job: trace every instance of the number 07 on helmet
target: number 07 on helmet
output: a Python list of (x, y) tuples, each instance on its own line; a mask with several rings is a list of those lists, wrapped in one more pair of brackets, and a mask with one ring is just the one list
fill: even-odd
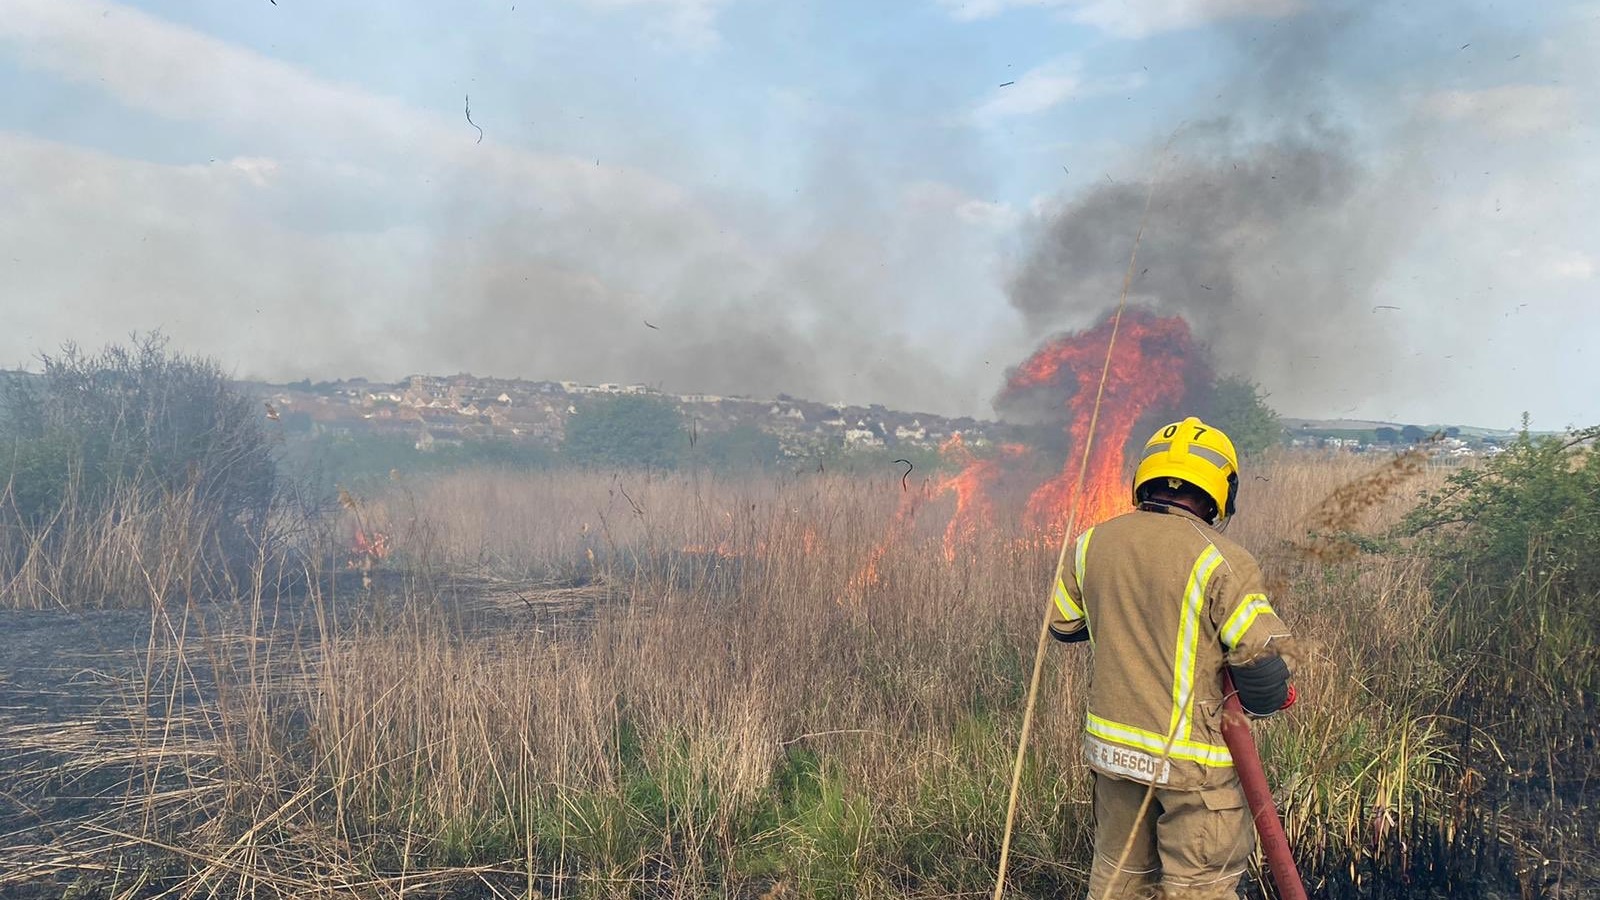
[(1201, 490), (1213, 500), (1219, 513), (1212, 524), (1220, 524), (1235, 513), (1239, 481), (1238, 457), (1231, 439), (1222, 431), (1195, 417), (1169, 424), (1157, 431), (1145, 444), (1133, 482), (1134, 503), (1143, 503), (1150, 485), (1167, 478), (1171, 487), (1178, 488), (1172, 481), (1185, 482)]

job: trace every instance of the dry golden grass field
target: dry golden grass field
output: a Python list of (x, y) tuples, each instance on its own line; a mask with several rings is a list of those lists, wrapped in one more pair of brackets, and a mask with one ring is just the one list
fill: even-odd
[[(1056, 553), (1054, 542), (996, 526), (947, 559), (942, 539), (953, 501), (892, 470), (882, 476), (512, 473), (486, 470), (391, 482), (380, 491), (348, 498), (336, 521), (299, 541), (318, 552), (262, 560), (231, 583), (232, 603), (186, 602), (181, 535), (139, 536), (101, 522), (74, 553), (119, 561), (151, 595), (131, 611), (49, 611), (71, 568), (62, 558), (18, 561), (5, 605), (45, 610), (13, 613), (0, 746), (0, 896), (103, 897), (987, 897), (992, 888), (1024, 695)], [(1466, 673), (1436, 648), (1444, 621), (1426, 559), (1383, 536), (1446, 473), (1415, 460), (1281, 454), (1248, 467), (1232, 536), (1259, 554), (1274, 586), (1273, 603), (1298, 633), (1298, 708), (1255, 727), (1295, 852), (1314, 896), (1560, 896), (1593, 849), (1592, 836), (1566, 836), (1557, 810), (1485, 799), (1525, 761), (1497, 749), (1497, 720), (1462, 721)], [(1050, 646), (1023, 785), (1009, 884), (1015, 897), (1077, 896), (1089, 858), (1088, 786), (1078, 749), (1085, 657), (1081, 648)], [(1260, 896), (1265, 877), (1253, 871), (1245, 886)]]

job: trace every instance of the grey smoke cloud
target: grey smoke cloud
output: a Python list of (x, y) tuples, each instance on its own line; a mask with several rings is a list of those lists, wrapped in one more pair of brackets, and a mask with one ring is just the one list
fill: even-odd
[(1166, 153), (1153, 154), (1145, 181), (1105, 183), (1044, 211), (1031, 223), (1028, 249), (1008, 282), (1009, 299), (1033, 329), (1046, 332), (1085, 325), (1116, 303), (1153, 178), (1154, 192), (1129, 294), (1130, 302), (1185, 317), (1221, 372), (1246, 375), (1299, 408), (1325, 408), (1366, 396), (1383, 388), (1396, 349), (1376, 292), (1391, 263), (1406, 246), (1407, 224), (1417, 217), (1408, 195), (1391, 189), (1399, 172), (1357, 159), (1343, 133), (1313, 120), (1264, 138), (1245, 137), (1239, 122), (1223, 119), (1182, 128)]
[[(1150, 147), (1135, 178), (1102, 183), (1043, 208), (1027, 226), (1023, 252), (1007, 281), (1008, 300), (1036, 332), (1083, 327), (1116, 304), (1145, 203), (1152, 201), (1129, 294), (1130, 302), (1185, 317), (1220, 373), (1243, 375), (1260, 383), (1280, 409), (1334, 413), (1414, 393), (1408, 385), (1420, 374), (1416, 327), (1438, 313), (1439, 297), (1397, 296), (1392, 274), (1437, 204), (1436, 183), (1419, 149), (1428, 135), (1395, 106), (1385, 129), (1356, 131), (1353, 117), (1373, 112), (1369, 98), (1352, 97), (1342, 87), (1351, 61), (1390, 41), (1414, 48), (1419, 35), (1383, 19), (1374, 5), (1338, 0), (1264, 27), (1216, 30), (1216, 54), (1232, 67), (1220, 85), (1207, 87), (1205, 107), (1228, 111), (1212, 118), (1180, 123), (1159, 146)], [(1468, 27), (1475, 13), (1452, 10), (1455, 27)]]
[[(1513, 423), (1518, 409), (1577, 422), (1592, 418), (1592, 393), (1535, 391), (1528, 385), (1580, 382), (1597, 335), (1592, 288), (1600, 266), (1589, 199), (1596, 193), (1594, 24), (1443, 36), (1474, 30), (1471, 12), (1372, 12), (1382, 5), (1338, 2), (1184, 35), (1195, 78), (1152, 62), (1148, 85), (1100, 127), (1062, 104), (986, 125), (973, 119), (968, 77), (921, 44), (914, 60), (868, 55), (849, 73), (864, 95), (735, 81), (728, 90), (764, 93), (768, 119), (732, 125), (753, 140), (719, 140), (711, 105), (693, 115), (594, 87), (609, 75), (522, 68), (523, 38), (490, 41), (509, 12), (401, 5), (418, 31), (477, 16), (479, 40), (509, 55), (473, 51), (406, 84), (408, 61), (353, 13), (330, 17), (322, 43), (365, 52), (370, 81), (346, 82), (296, 54), (262, 50), (279, 30), (325, 33), (263, 5), (254, 46), (120, 3), (97, 0), (15, 0), (0, 19), (0, 51), (19, 102), (0, 134), (2, 366), (71, 338), (90, 345), (160, 326), (184, 349), (216, 356), (246, 378), (398, 377), (415, 371), (650, 383), (685, 392), (788, 394), (982, 416), (1005, 371), (1052, 331), (1087, 326), (1115, 302), (1147, 185), (1159, 180), (1132, 301), (1188, 316), (1221, 368), (1257, 378), (1285, 413)], [(1229, 116), (1182, 127), (1167, 156), (1128, 133), (1223, 111)], [(1142, 72), (1142, 44), (1085, 64), (1084, 74)], [(464, 90), (487, 136), (481, 145), (461, 114)], [(952, 58), (973, 48), (970, 35), (940, 46)]]
[[(0, 218), (0, 236), (8, 247), (9, 329), (0, 339), (0, 366), (18, 363), (66, 338), (93, 344), (160, 327), (185, 349), (216, 356), (248, 378), (396, 377), (418, 371), (650, 383), (675, 391), (804, 396), (966, 412), (982, 392), (971, 373), (932, 364), (901, 317), (923, 291), (953, 297), (953, 283), (987, 274), (922, 261), (928, 252), (971, 242), (959, 209), (970, 198), (905, 194), (905, 174), (855, 159), (845, 148), (886, 130), (821, 123), (813, 136), (814, 174), (791, 202), (683, 184), (637, 166), (528, 150), (491, 132), (483, 144), (459, 116), (405, 105), (118, 4), (25, 0), (0, 29), (0, 45), (41, 75), (40, 90), (87, 84), (151, 119), (151, 135), (163, 135), (168, 120), (199, 122), (212, 140), (249, 147), (249, 155), (188, 164), (148, 161), (37, 137), (0, 131), (0, 192), (26, 213)], [(491, 127), (508, 112), (474, 96), (474, 113)]]

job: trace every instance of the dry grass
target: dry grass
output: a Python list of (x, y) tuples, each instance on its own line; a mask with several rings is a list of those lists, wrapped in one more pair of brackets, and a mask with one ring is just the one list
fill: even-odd
[(33, 609), (100, 609), (124, 605), (129, 597), (144, 598), (154, 591), (165, 595), (173, 586), (205, 577), (211, 520), (193, 488), (157, 495), (139, 484), (123, 483), (111, 486), (103, 503), (79, 502), (79, 487), (74, 480), (66, 485), (65, 494), (46, 521), (26, 524), (16, 513), (8, 485), (0, 489), (0, 608)]
[[(305, 614), (319, 623), (314, 639), (287, 638), (270, 623), (275, 591), (263, 582), (247, 593), (243, 620), (186, 640), (180, 623), (155, 630), (141, 695), (165, 692), (174, 716), (158, 735), (149, 721), (108, 743), (149, 757), (127, 767), (126, 804), (64, 828), (71, 836), (26, 848), (26, 879), (75, 874), (87, 896), (143, 896), (101, 869), (149, 853), (142, 877), (177, 896), (412, 896), (458, 889), (467, 895), (925, 897), (985, 894), (995, 866), (1023, 689), (1055, 549), (1002, 528), (950, 563), (940, 551), (948, 501), (930, 500), (882, 546), (905, 500), (898, 480), (813, 476), (731, 481), (681, 476), (468, 473), (405, 484), (361, 503), (362, 528), (388, 534), (394, 550), (370, 595), (311, 594)], [(1425, 571), (1404, 556), (1322, 559), (1302, 549), (1319, 503), (1371, 465), (1283, 455), (1260, 466), (1244, 489), (1234, 537), (1258, 549), (1278, 588), (1273, 602), (1305, 639), (1301, 707), (1258, 728), (1308, 880), (1325, 893), (1382, 882), (1411, 865), (1420, 837), (1459, 824), (1452, 746), (1434, 716), (1449, 679), (1424, 652), (1430, 626)], [(1018, 821), (1012, 883), (1034, 897), (1081, 889), (1090, 843), (1085, 772), (1078, 753), (1084, 656), (1073, 649), (1051, 648)], [(1416, 486), (1389, 482), (1339, 528), (1369, 530), (1395, 518)], [(497, 586), (493, 604), (446, 572)], [(574, 589), (591, 603), (581, 617), (571, 613)], [(84, 751), (100, 737), (59, 735)]]

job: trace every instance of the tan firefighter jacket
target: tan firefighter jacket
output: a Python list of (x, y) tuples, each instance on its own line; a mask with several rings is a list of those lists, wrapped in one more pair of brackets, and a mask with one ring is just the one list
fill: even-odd
[(1260, 569), (1251, 554), (1194, 516), (1176, 509), (1164, 512), (1140, 510), (1111, 519), (1081, 534), (1056, 591), (1052, 630), (1063, 636), (1088, 627), (1093, 656), (1084, 743), (1087, 761), (1095, 771), (1183, 791), (1228, 785), (1236, 779), (1230, 754), (1221, 735), (1222, 672), (1228, 650), (1236, 661), (1256, 658), (1273, 649), (1270, 643), (1290, 633), (1268, 602)]

